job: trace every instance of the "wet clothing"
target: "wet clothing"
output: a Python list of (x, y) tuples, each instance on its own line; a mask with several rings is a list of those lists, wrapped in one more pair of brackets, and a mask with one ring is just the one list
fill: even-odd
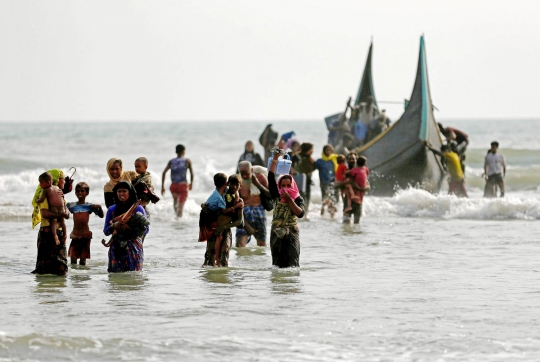
[(340, 163), (336, 172), (335, 177), (336, 181), (341, 182), (345, 181), (345, 175), (348, 170), (348, 168), (346, 164), (344, 163), (341, 164)]
[[(142, 236), (148, 232), (148, 221), (146, 218), (146, 214), (142, 206), (137, 206), (135, 216), (134, 214), (127, 224), (133, 229), (130, 230), (118, 231), (114, 241), (110, 247), (108, 255), (109, 257), (108, 272), (115, 272), (138, 271), (142, 270), (144, 260), (144, 256), (142, 240)], [(117, 205), (113, 205), (108, 209), (105, 221), (104, 234), (110, 236), (113, 232), (110, 223), (115, 217)]]
[(275, 201), (275, 206), (271, 230), (270, 245), (272, 256), (272, 264), (279, 267), (299, 267), (300, 246), (299, 231), (297, 224), (297, 218), (305, 215), (304, 201), (300, 195), (293, 201), (302, 209), (302, 213), (298, 217), (293, 213), (288, 203), (282, 202), (278, 186), (273, 172), (269, 172), (269, 189), (272, 197)]
[[(244, 219), (252, 228), (256, 230), (254, 235), (256, 239), (266, 242), (266, 224), (267, 222), (266, 217), (266, 213), (262, 205), (255, 206), (244, 206)], [(236, 238), (248, 235), (247, 231), (243, 228), (237, 227), (236, 232)]]
[[(222, 233), (223, 237), (221, 244), (221, 253), (220, 258), (221, 266), (225, 267), (228, 266), (228, 262), (229, 258), (230, 250), (232, 246), (232, 234), (229, 228)], [(215, 252), (216, 235), (213, 235), (208, 239), (205, 254), (205, 259), (203, 265), (213, 266), (213, 263)]]
[(335, 178), (335, 169), (334, 162), (330, 160), (326, 161), (322, 159), (318, 159), (313, 165), (314, 169), (320, 170), (319, 171), (319, 176), (321, 185), (324, 184), (330, 184), (334, 182)]
[(454, 194), (459, 197), (468, 197), (467, 191), (466, 191), (464, 179), (458, 180), (454, 180), (450, 179), (449, 182), (449, 187), (448, 194)]
[(183, 203), (185, 203), (187, 199), (189, 191), (189, 187), (188, 187), (187, 183), (181, 183), (177, 184), (173, 183), (170, 186), (170, 190), (171, 194), (176, 195), (178, 202)]
[(211, 195), (209, 197), (206, 202), (209, 205), (207, 206), (209, 210), (216, 211), (220, 209), (225, 209), (226, 207), (226, 203), (224, 195), (220, 194), (218, 190), (216, 188)]
[[(40, 205), (38, 205), (37, 200), (41, 195), (43, 189), (38, 185), (32, 200), (33, 211), (32, 216), (32, 228), (34, 228), (41, 222), (42, 218), (40, 210)], [(47, 171), (47, 172), (51, 174), (52, 178), (52, 185), (58, 186), (59, 179), (64, 178), (64, 172), (58, 169), (52, 169)], [(48, 210), (48, 202), (46, 207)], [(47, 226), (49, 225), (47, 221)], [(44, 226), (46, 225), (41, 225)]]
[(333, 182), (329, 184), (320, 184), (321, 194), (322, 199), (323, 203), (329, 198), (333, 198), (335, 204), (339, 202), (339, 194), (336, 190)]
[(170, 159), (169, 163), (171, 172), (171, 181), (176, 184), (181, 183), (187, 183), (187, 159), (183, 157), (179, 158)]
[(447, 170), (451, 177), (451, 180), (460, 181), (464, 179), (464, 174), (461, 165), (459, 155), (454, 152), (444, 152), (442, 155), (445, 161)]
[(503, 155), (499, 153), (494, 153), (490, 152), (486, 155), (485, 160), (485, 162), (484, 167), (488, 166), (488, 171), (487, 173), (488, 177), (495, 174), (502, 174), (506, 166), (505, 160)]
[[(352, 210), (350, 210), (344, 213), (343, 219), (343, 223), (345, 223), (349, 224), (352, 216), (354, 216), (354, 223), (358, 223), (362, 215), (362, 203), (358, 203), (354, 201), (351, 200), (351, 204)], [(343, 209), (344, 211), (346, 207), (347, 209), (348, 201), (347, 196), (345, 196), (344, 199), (344, 204)]]
[(90, 247), (91, 239), (89, 238), (78, 238), (76, 239), (72, 239), (68, 250), (68, 257), (76, 259), (91, 259)]
[[(142, 270), (144, 258), (142, 239), (149, 231), (149, 223), (144, 208), (139, 205), (135, 208), (135, 212), (127, 222), (130, 229), (123, 230), (119, 230), (112, 236), (113, 240), (108, 253), (109, 259), (108, 268), (108, 272), (114, 272), (137, 271)], [(113, 190), (114, 194), (120, 189), (127, 189), (129, 192), (128, 200), (124, 202), (118, 202), (107, 210), (104, 227), (103, 231), (105, 235), (112, 235), (115, 231), (112, 227), (111, 222), (114, 218), (123, 214), (128, 211), (137, 200), (134, 188), (130, 183), (124, 181), (117, 184)]]
[[(354, 182), (360, 187), (364, 188), (366, 187), (368, 183), (367, 178), (368, 180), (369, 170), (366, 166), (361, 166), (363, 167), (356, 167), (352, 168), (349, 172), (349, 174)], [(362, 204), (363, 198), (365, 192), (357, 190), (354, 190), (355, 194), (355, 196), (359, 197), (359, 199), (358, 203)]]
[[(72, 258), (78, 259), (82, 258), (86, 259), (90, 259), (90, 244), (92, 237), (92, 232), (88, 230), (88, 231), (81, 233), (73, 232), (70, 234), (71, 242), (68, 251), (68, 256)], [(80, 204), (77, 202), (71, 202), (66, 205), (67, 207), (72, 214), (75, 222), (80, 223), (84, 223), (88, 225), (90, 213), (96, 213), (96, 211), (92, 209), (90, 203)]]
[(65, 243), (62, 243), (63, 231), (61, 230), (57, 230), (57, 235), (60, 241), (60, 245), (56, 245), (52, 229), (48, 226), (44, 227), (42, 226), (38, 232), (37, 246), (38, 251), (35, 269), (31, 273), (38, 274), (53, 274), (61, 276), (67, 274), (68, 268), (66, 254), (66, 247)]

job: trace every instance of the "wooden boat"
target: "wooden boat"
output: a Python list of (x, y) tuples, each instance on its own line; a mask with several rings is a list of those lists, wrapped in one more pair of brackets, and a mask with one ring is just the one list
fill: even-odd
[[(429, 84), (424, 39), (422, 35), (420, 42), (420, 48), (417, 72), (415, 82), (409, 103), (402, 116), (385, 131), (357, 150), (358, 154), (367, 157), (367, 165), (370, 170), (369, 180), (371, 187), (370, 195), (389, 196), (394, 194), (397, 189), (403, 189), (410, 186), (421, 188), (434, 193), (439, 192), (445, 171), (439, 158), (426, 148), (423, 142), (428, 141), (434, 149), (439, 149), (442, 143), (437, 124), (434, 117)], [(370, 95), (375, 99), (371, 74), (371, 47), (356, 101), (361, 102)]]

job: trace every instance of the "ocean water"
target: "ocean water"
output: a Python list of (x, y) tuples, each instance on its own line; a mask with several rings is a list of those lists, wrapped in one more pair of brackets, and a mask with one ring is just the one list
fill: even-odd
[[(82, 360), (86, 361), (119, 360), (139, 361), (227, 359), (241, 361), (383, 361), (387, 360), (444, 361), (527, 361), (540, 359), (540, 338), (536, 333), (540, 311), (539, 267), (540, 203), (540, 146), (533, 134), (540, 120), (463, 120), (442, 122), (468, 133), (471, 141), (467, 154), (467, 183), (470, 199), (458, 199), (442, 191), (437, 196), (412, 188), (385, 199), (366, 196), (361, 226), (345, 226), (327, 216), (320, 216), (320, 193), (315, 185), (309, 218), (300, 222), (301, 248), (300, 268), (280, 270), (271, 267), (270, 249), (253, 245), (231, 251), (231, 267), (201, 269), (205, 245), (197, 242), (199, 205), (213, 190), (212, 177), (215, 172), (233, 173), (246, 140), (253, 140), (261, 153), (257, 140), (266, 122), (50, 123), (0, 123), (0, 304), (0, 361)], [(35, 262), (37, 230), (30, 229), (31, 199), (40, 173), (47, 169), (76, 167), (75, 182), (84, 181), (92, 187), (87, 201), (103, 204), (102, 186), (108, 180), (104, 165), (110, 157), (122, 157), (126, 171), (140, 155), (148, 158), (156, 189), (160, 189), (162, 172), (178, 143), (185, 144), (195, 172), (194, 189), (187, 202), (185, 219), (175, 219), (166, 176), (167, 195), (151, 208), (152, 226), (145, 243), (145, 271), (137, 273), (107, 274), (107, 250), (101, 244), (103, 220), (92, 215), (90, 226), (95, 234), (87, 267), (73, 266), (66, 277), (30, 275)], [(498, 140), (507, 162), (507, 198), (483, 200), (483, 159), (491, 141)], [(273, 127), (279, 134), (294, 130), (299, 140), (314, 143), (317, 157), (327, 137), (322, 119), (311, 122), (273, 122)], [(76, 201), (73, 192), (65, 199)]]

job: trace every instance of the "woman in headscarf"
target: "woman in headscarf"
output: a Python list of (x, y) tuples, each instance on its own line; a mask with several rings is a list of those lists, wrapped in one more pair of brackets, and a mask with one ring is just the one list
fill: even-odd
[[(149, 232), (149, 222), (143, 207), (137, 204), (138, 202), (135, 190), (129, 181), (119, 181), (113, 189), (116, 200), (115, 204), (108, 208), (105, 221), (104, 230), (104, 235), (113, 235), (111, 241), (109, 252), (108, 272), (142, 271), (144, 256), (142, 238)], [(118, 217), (127, 212), (136, 204), (135, 213), (127, 220), (118, 220)]]
[(122, 171), (122, 160), (113, 156), (107, 163), (106, 169), (110, 179), (104, 186), (104, 193), (105, 203), (107, 208), (115, 204), (116, 198), (113, 188), (121, 181), (126, 181), (130, 183), (139, 175), (134, 171)]
[(271, 230), (270, 245), (272, 257), (272, 264), (281, 268), (288, 267), (299, 267), (300, 246), (299, 231), (297, 224), (297, 217), (304, 217), (304, 201), (300, 195), (296, 183), (291, 175), (287, 174), (280, 176), (276, 184), (275, 173), (280, 154), (274, 154), (270, 167), (268, 177), (270, 194), (275, 201), (275, 206), (274, 210)]
[[(64, 234), (66, 231), (59, 228), (56, 233), (61, 244), (57, 245), (56, 244), (52, 229), (50, 226), (49, 219), (57, 219), (61, 217), (69, 219), (69, 212), (65, 207), (65, 213), (61, 215), (53, 212), (49, 210), (47, 199), (38, 205), (36, 201), (42, 193), (42, 189), (39, 185), (32, 200), (32, 204), (34, 208), (32, 218), (32, 228), (41, 223), (38, 235), (37, 244), (38, 251), (35, 270), (31, 273), (38, 274), (47, 274), (66, 275), (68, 268), (66, 254), (66, 248)], [(65, 181), (63, 172), (58, 169), (53, 169), (48, 171), (52, 177), (52, 184), (63, 190)]]

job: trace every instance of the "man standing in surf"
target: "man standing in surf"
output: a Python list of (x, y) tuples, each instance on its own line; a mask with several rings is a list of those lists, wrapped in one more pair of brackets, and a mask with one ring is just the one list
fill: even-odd
[(485, 170), (485, 176), (487, 187), (491, 192), (487, 194), (491, 197), (496, 197), (496, 186), (498, 186), (500, 190), (500, 197), (504, 197), (505, 193), (504, 186), (504, 179), (506, 172), (506, 165), (504, 155), (497, 153), (499, 144), (496, 140), (491, 143), (491, 148), (490, 152), (486, 155), (484, 168)]
[[(173, 197), (174, 207), (175, 212), (178, 217), (182, 217), (184, 205), (188, 196), (188, 191), (192, 189), (193, 179), (193, 171), (191, 161), (185, 157), (185, 147), (179, 143), (176, 147), (177, 158), (171, 159), (168, 163), (162, 174), (162, 185), (161, 194), (164, 195), (165, 191), (165, 179), (167, 171), (171, 170), (171, 182), (170, 190)], [(187, 169), (190, 173), (190, 184), (187, 183)]]
[[(245, 220), (255, 231), (254, 235), (257, 241), (257, 246), (266, 246), (266, 213), (261, 201), (261, 191), (269, 195), (267, 174), (266, 168), (259, 166), (254, 166), (248, 161), (241, 161), (238, 166), (239, 171), (242, 178), (242, 186), (240, 189), (240, 195), (244, 202), (244, 214)], [(246, 230), (241, 228), (237, 228), (236, 235), (236, 247), (245, 247), (248, 241), (248, 234)]]

